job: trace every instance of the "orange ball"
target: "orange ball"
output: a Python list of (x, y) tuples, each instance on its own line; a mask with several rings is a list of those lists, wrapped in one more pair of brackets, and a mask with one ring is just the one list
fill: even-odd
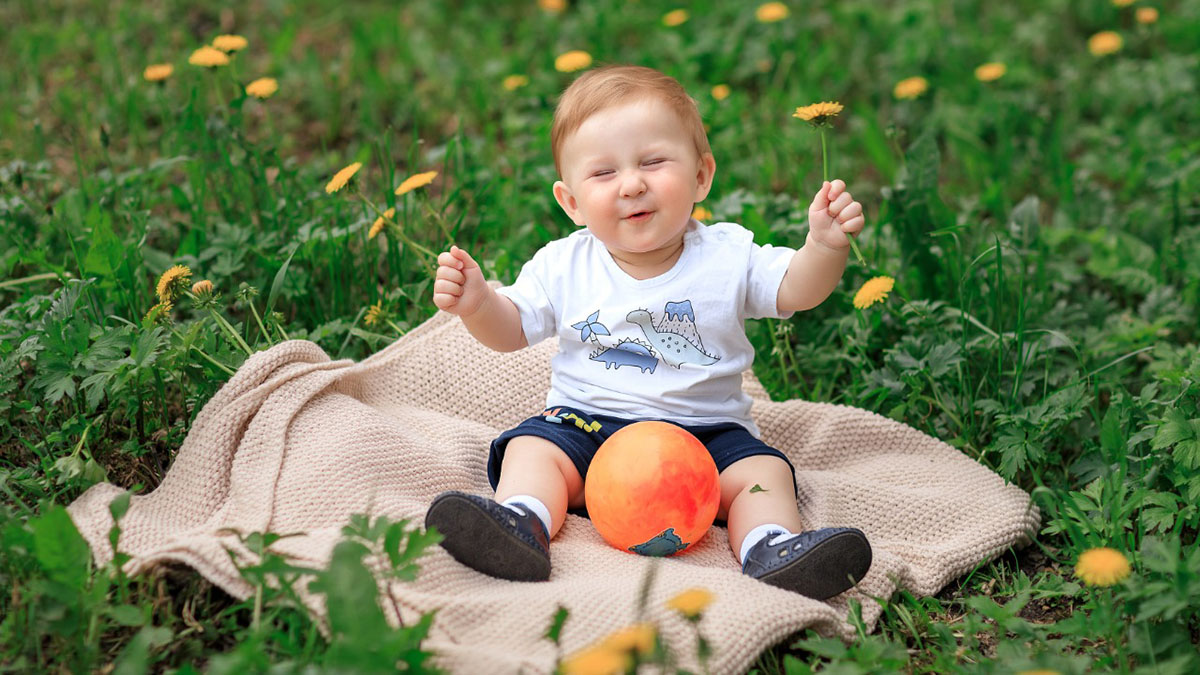
[(714, 521), (720, 502), (720, 487), (717, 468), (706, 448), (694, 435), (677, 425), (656, 421), (633, 423), (617, 431), (600, 446), (588, 469), (585, 484), (585, 503), (593, 525), (608, 543), (618, 549), (651, 556), (666, 556), (684, 551), (702, 539)]

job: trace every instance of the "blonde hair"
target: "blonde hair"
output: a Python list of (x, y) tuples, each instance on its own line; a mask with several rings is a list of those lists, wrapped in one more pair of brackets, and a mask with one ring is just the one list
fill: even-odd
[(657, 98), (673, 110), (693, 139), (698, 156), (712, 153), (696, 102), (690, 97), (677, 80), (652, 68), (628, 65), (607, 65), (585, 72), (570, 84), (560, 98), (555, 111), (551, 132), (552, 151), (557, 172), (562, 176), (560, 156), (565, 139), (580, 128), (586, 119), (607, 108), (646, 98)]

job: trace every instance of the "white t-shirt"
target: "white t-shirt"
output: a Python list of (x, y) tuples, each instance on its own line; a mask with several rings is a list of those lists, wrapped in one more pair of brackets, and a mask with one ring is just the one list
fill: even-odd
[(751, 400), (742, 390), (742, 373), (751, 366), (755, 353), (744, 331), (746, 318), (789, 318), (776, 310), (777, 292), (795, 249), (754, 244), (752, 232), (734, 223), (702, 224), (692, 219), (685, 230), (683, 251), (672, 269), (645, 281), (633, 278), (618, 266), (604, 245), (585, 228), (545, 245), (525, 264), (513, 285), (497, 289), (516, 304), (529, 345), (557, 334), (560, 349), (551, 361), (552, 375), (547, 404), (575, 407), (591, 413), (630, 418), (661, 418), (692, 426), (736, 421), (757, 437), (759, 432), (749, 415)]

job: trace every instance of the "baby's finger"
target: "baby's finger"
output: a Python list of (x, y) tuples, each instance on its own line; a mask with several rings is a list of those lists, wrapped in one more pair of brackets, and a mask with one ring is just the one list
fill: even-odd
[(838, 213), (837, 218), (842, 223), (848, 222), (850, 219), (862, 214), (862, 205), (858, 202), (852, 202)]
[(848, 193), (844, 192), (829, 206), (829, 213), (835, 217), (839, 215), (842, 210), (846, 208), (849, 204), (853, 202), (853, 197)]
[(464, 273), (460, 270), (444, 266), (439, 266), (434, 280), (445, 280), (460, 285), (464, 283), (466, 278)]
[(433, 290), (435, 295), (440, 293), (459, 297), (463, 294), (463, 286), (443, 279), (439, 279), (435, 281)]
[(439, 309), (448, 310), (455, 306), (458, 302), (458, 298), (459, 297), (444, 293), (433, 293), (433, 299), (434, 303)]
[(440, 253), (437, 260), (438, 260), (439, 265), (457, 269), (461, 267), (462, 263), (458, 259), (452, 252), (447, 251)]
[(834, 179), (831, 183), (829, 198), (832, 201), (838, 198), (841, 194), (845, 192), (846, 184), (841, 179)]
[(843, 232), (849, 235), (856, 234), (863, 229), (865, 223), (865, 219), (863, 216), (859, 215), (841, 224), (841, 228)]
[(459, 269), (471, 269), (479, 266), (470, 255), (468, 252), (456, 246), (452, 246), (451, 251), (460, 262)]

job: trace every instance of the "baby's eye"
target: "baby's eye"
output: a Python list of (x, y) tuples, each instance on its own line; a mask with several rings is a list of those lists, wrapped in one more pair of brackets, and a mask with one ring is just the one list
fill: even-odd
[(645, 165), (651, 165), (660, 164), (666, 160), (661, 158), (657, 158), (653, 159), (644, 162)]
[(612, 173), (612, 171), (610, 170), (601, 170), (593, 173), (593, 177), (597, 177), (607, 175)]

